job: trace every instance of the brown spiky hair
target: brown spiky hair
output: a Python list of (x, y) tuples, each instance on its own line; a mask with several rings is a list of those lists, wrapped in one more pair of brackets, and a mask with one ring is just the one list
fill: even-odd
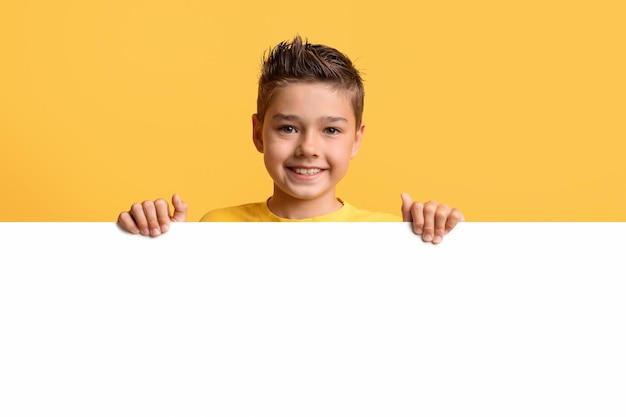
[(312, 44), (298, 35), (290, 42), (282, 42), (265, 52), (263, 59), (261, 73), (258, 84), (257, 111), (258, 120), (263, 121), (267, 110), (276, 91), (292, 83), (311, 82), (323, 82), (347, 94), (352, 104), (358, 129), (362, 121), (364, 101), (364, 86), (360, 73), (346, 55), (331, 47), (319, 44)]

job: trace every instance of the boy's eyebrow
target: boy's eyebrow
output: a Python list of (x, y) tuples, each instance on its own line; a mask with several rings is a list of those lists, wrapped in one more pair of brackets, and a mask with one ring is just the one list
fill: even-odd
[(297, 120), (298, 118), (297, 116), (293, 115), (284, 114), (280, 113), (276, 113), (272, 118), (274, 120), (289, 120), (287, 121)]
[[(297, 115), (285, 114), (281, 113), (277, 113), (271, 118), (274, 120), (279, 120), (296, 121), (300, 119)], [(340, 122), (348, 122), (348, 119), (340, 116), (324, 116), (319, 119), (320, 121), (333, 123)]]
[(335, 123), (336, 122), (346, 122), (347, 124), (348, 120), (346, 118), (338, 116), (328, 116), (321, 118), (322, 121)]

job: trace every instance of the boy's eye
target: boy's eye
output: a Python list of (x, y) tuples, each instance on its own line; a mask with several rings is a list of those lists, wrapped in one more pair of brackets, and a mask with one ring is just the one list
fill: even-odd
[(335, 135), (340, 133), (340, 130), (336, 128), (332, 127), (329, 127), (325, 129), (326, 134)]
[(288, 125), (282, 125), (284, 126), (279, 126), (278, 130), (283, 133), (294, 133), (296, 130), (294, 126)]

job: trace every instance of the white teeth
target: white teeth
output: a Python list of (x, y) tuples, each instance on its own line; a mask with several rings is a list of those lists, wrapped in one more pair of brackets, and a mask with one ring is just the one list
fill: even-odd
[(294, 171), (299, 174), (306, 175), (313, 175), (321, 171), (321, 169), (314, 168), (312, 169), (297, 168), (293, 168)]

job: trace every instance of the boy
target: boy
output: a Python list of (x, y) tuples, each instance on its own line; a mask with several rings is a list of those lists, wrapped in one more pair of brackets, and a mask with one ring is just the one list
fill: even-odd
[[(231, 222), (256, 221), (351, 221), (356, 222), (383, 221), (400, 221), (411, 222), (414, 233), (421, 235), (424, 241), (436, 244), (464, 218), (460, 210), (432, 201), (426, 203), (414, 202), (408, 194), (402, 193), (401, 217), (390, 214), (361, 210), (335, 196), (336, 187), (347, 171), (350, 160), (357, 155), (365, 128), (362, 119), (364, 99), (364, 89), (361, 76), (348, 57), (331, 47), (311, 44), (297, 35), (291, 42), (281, 42), (265, 55), (258, 86), (257, 113), (252, 116), (252, 135), (255, 148), (263, 154), (266, 169), (274, 183), (273, 194), (267, 201), (213, 210), (205, 214), (199, 221)], [(122, 229), (132, 233), (155, 237), (168, 230), (170, 221), (186, 221), (187, 206), (176, 193), (172, 198), (173, 214), (165, 199), (133, 204), (129, 211), (120, 213), (118, 223)]]

